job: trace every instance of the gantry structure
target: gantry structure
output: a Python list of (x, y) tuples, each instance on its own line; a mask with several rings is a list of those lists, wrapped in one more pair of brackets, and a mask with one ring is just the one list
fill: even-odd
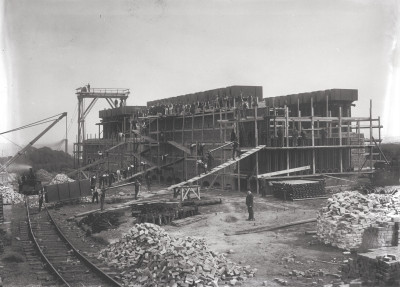
[[(78, 128), (77, 141), (74, 145), (74, 163), (76, 168), (81, 167), (83, 149), (82, 148), (83, 143), (87, 137), (86, 135), (85, 122), (86, 117), (88, 116), (91, 110), (99, 99), (105, 99), (108, 103), (112, 109), (117, 108), (118, 105), (123, 106), (126, 104), (126, 101), (130, 93), (130, 89), (114, 88), (91, 88), (89, 84), (87, 86), (81, 87), (76, 89), (76, 93), (78, 101)], [(86, 107), (86, 98), (90, 102)]]

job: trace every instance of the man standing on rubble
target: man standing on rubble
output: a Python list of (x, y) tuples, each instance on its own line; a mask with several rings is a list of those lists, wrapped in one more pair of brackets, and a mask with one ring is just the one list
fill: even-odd
[(92, 202), (93, 204), (96, 199), (96, 204), (98, 204), (99, 203), (98, 196), (99, 193), (97, 188), (94, 186), (92, 189)]
[(39, 211), (40, 213), (42, 208), (43, 202), (43, 188), (39, 193)]
[(253, 221), (256, 219), (254, 219), (253, 202), (253, 195), (250, 190), (249, 192), (248, 190), (246, 198), (246, 203), (248, 210), (249, 216), (247, 220), (249, 221)]

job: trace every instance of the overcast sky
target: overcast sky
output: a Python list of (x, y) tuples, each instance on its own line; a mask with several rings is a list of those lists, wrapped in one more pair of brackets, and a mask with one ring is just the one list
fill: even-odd
[[(1, 28), (2, 34), (1, 107), (0, 132), (66, 111), (70, 122), (77, 105), (75, 89), (89, 82), (92, 87), (128, 88), (132, 89), (127, 105), (143, 105), (150, 100), (234, 85), (262, 85), (265, 97), (336, 88), (359, 89), (359, 99), (354, 115), (369, 116), (369, 100), (373, 99), (373, 116), (382, 116), (385, 136), (394, 137), (400, 136), (399, 66), (397, 41), (400, 34), (399, 7), (396, 0), (332, 0), (194, 1), (155, 1), (151, 0), (135, 1), (98, 1), (6, 0), (1, 2), (2, 17)], [(25, 145), (46, 126), (5, 135), (19, 145)], [(39, 143), (54, 144), (65, 138), (65, 120), (45, 135)], [(88, 134), (97, 132), (98, 110), (109, 106), (106, 102), (98, 101), (87, 123)], [(76, 117), (69, 133), (70, 142), (75, 141), (77, 130)], [(4, 138), (0, 137), (0, 142), (7, 142)]]

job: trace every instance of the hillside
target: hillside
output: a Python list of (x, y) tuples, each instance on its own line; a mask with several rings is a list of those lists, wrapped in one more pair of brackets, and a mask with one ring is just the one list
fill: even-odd
[[(15, 163), (10, 166), (9, 171), (18, 171), (25, 170), (31, 167), (35, 170), (44, 169), (50, 172), (62, 172), (73, 168), (73, 160), (72, 156), (62, 151), (56, 151), (51, 149), (47, 147), (37, 148), (32, 147), (23, 155), (18, 158)], [(1, 158), (0, 162), (3, 164), (9, 159), (7, 158)]]

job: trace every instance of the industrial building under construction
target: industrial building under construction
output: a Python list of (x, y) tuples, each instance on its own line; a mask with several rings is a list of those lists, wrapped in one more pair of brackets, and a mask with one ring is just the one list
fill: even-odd
[[(133, 166), (134, 173), (150, 172), (152, 180), (167, 185), (177, 184), (184, 185), (187, 180), (196, 181), (200, 186), (230, 190), (245, 190), (249, 189), (259, 192), (261, 188), (268, 191), (268, 181), (325, 175), (368, 173), (372, 171), (376, 153), (374, 149), (381, 141), (381, 131), (380, 118), (372, 118), (372, 101), (368, 114), (363, 117), (352, 117), (352, 109), (358, 99), (358, 91), (350, 89), (334, 89), (274, 97), (264, 97), (262, 86), (230, 86), (228, 87), (147, 102), (147, 106), (126, 106), (126, 100), (131, 92), (127, 89), (77, 89), (76, 94), (79, 102), (78, 135), (78, 142), (74, 144), (74, 155), (76, 167), (82, 175), (87, 176), (86, 171), (97, 172), (108, 171), (113, 172)], [(96, 101), (103, 98), (107, 100), (111, 108), (99, 111), (98, 133), (94, 135), (85, 133), (85, 118)], [(209, 161), (208, 173), (198, 176), (204, 172), (198, 162), (206, 157), (208, 151), (213, 159)], [(233, 161), (233, 149), (237, 149), (238, 157)], [(89, 105), (85, 107), (85, 99), (91, 99)], [(234, 141), (238, 141), (238, 147), (234, 146)]]

